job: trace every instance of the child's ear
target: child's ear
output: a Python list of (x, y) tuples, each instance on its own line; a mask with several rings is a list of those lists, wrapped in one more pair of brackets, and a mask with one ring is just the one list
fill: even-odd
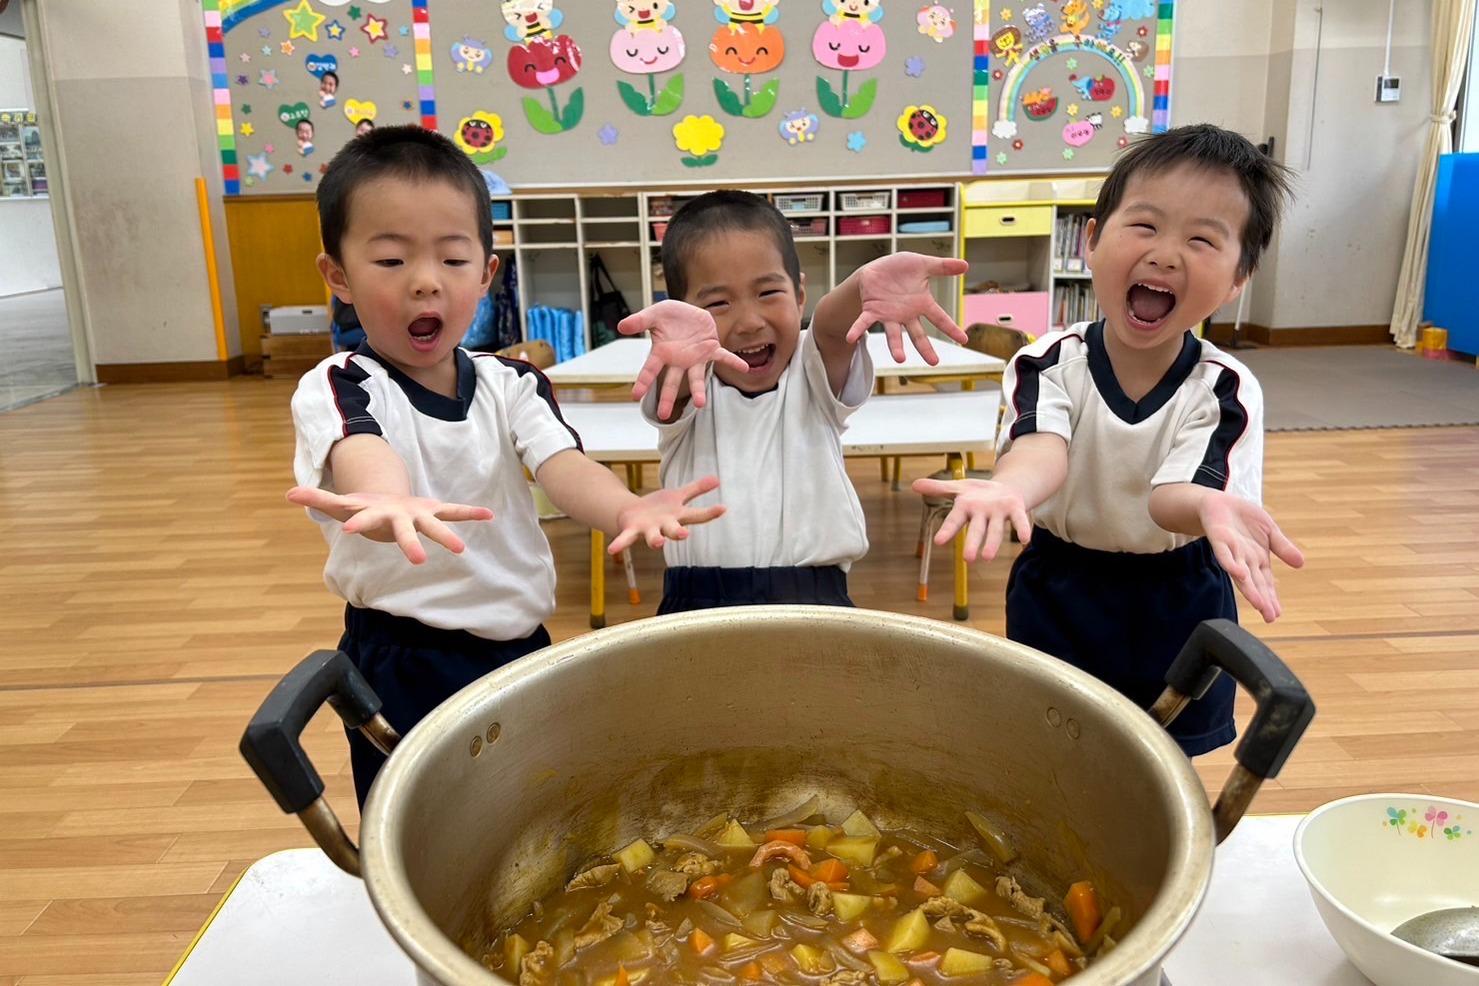
[(1237, 299), (1246, 287), (1247, 281), (1247, 277), (1238, 277), (1234, 282), (1227, 295), (1224, 299), (1221, 305), (1225, 305)]
[(800, 274), (800, 280), (797, 289), (798, 306), (804, 313), (806, 305), (806, 283), (807, 279), (806, 274), (803, 270)]
[(317, 266), (326, 284), (339, 300), (345, 304), (353, 304), (351, 293), (344, 270), (336, 260), (326, 253), (320, 253), (316, 259)]
[(1090, 218), (1085, 227), (1085, 268), (1092, 269), (1092, 258), (1097, 242), (1097, 224), (1095, 218)]
[(481, 287), (484, 293), (488, 291), (500, 264), (499, 258), (495, 252), (489, 256), (487, 265), (482, 273), (481, 283)]

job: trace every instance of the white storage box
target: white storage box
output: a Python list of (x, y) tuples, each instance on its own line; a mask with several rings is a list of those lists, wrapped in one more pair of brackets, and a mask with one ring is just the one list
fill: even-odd
[(325, 333), (330, 330), (330, 325), (327, 306), (300, 306), (278, 307), (270, 309), (268, 316), (269, 332), (274, 335), (300, 335)]

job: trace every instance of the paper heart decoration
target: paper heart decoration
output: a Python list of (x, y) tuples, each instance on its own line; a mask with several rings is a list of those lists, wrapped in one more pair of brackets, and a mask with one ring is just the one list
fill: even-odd
[(327, 72), (337, 72), (338, 67), (337, 56), (330, 54), (309, 54), (305, 61), (306, 69), (310, 75), (320, 78)]
[(299, 122), (310, 119), (310, 111), (307, 103), (299, 102), (294, 104), (284, 104), (279, 106), (278, 117), (283, 124), (291, 128), (296, 126)]
[(359, 101), (351, 99), (344, 104), (344, 113), (351, 123), (356, 124), (363, 120), (375, 120), (377, 113), (377, 105), (372, 101)]
[(1062, 131), (1063, 142), (1072, 147), (1082, 147), (1092, 140), (1096, 132), (1092, 124), (1087, 122), (1075, 122), (1065, 125)]

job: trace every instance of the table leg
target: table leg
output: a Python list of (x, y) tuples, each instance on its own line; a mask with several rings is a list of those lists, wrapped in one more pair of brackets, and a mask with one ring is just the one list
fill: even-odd
[[(967, 392), (975, 391), (975, 381), (971, 378), (962, 379), (961, 387), (962, 391)], [(966, 469), (970, 471), (976, 470), (975, 452), (967, 453), (966, 460)]]
[(900, 488), (901, 468), (901, 456), (894, 456), (892, 459), (892, 470), (891, 487), (893, 492), (897, 492)]
[[(954, 595), (953, 619), (962, 621), (967, 620), (969, 616), (968, 595), (968, 569), (964, 554), (964, 540), (967, 529), (963, 527), (953, 540), (954, 570)], [(965, 479), (965, 468), (962, 456), (953, 452), (948, 459), (949, 467), (957, 480)]]
[(605, 607), (605, 537), (603, 531), (592, 529), (591, 534), (590, 578), (591, 586), (590, 625), (594, 630), (606, 626)]

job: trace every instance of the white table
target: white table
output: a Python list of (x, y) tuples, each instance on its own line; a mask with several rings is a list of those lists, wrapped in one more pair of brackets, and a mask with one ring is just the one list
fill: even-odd
[[(869, 333), (866, 339), (877, 377), (924, 377), (999, 378), (1005, 367), (1003, 360), (939, 339), (931, 340), (941, 361), (935, 366), (930, 366), (914, 350), (911, 342), (905, 341), (905, 363), (896, 363), (888, 350), (885, 337), (880, 333)], [(621, 338), (568, 361), (553, 365), (544, 371), (549, 380), (558, 386), (583, 387), (630, 385), (634, 383), (651, 346), (646, 338)]]
[[(259, 986), (263, 983), (327, 986), (415, 986), (415, 970), (375, 915), (361, 882), (342, 873), (316, 848), (276, 853), (255, 863), (231, 889), (166, 982), (166, 986)], [(1229, 840), (1218, 849), (1210, 891), (1195, 921), (1167, 959), (1165, 972), (1173, 986), (1369, 986), (1369, 982), (1347, 960), (1321, 924), (1293, 858), (1292, 837), (1300, 816), (1256, 816), (1245, 818)]]
[[(851, 418), (842, 438), (844, 456), (892, 456), (934, 454), (947, 455), (949, 467), (963, 479), (965, 457), (993, 449), (999, 416), (1000, 390), (993, 388), (976, 391), (871, 397)], [(581, 437), (586, 455), (607, 464), (657, 462), (658, 458), (658, 430), (644, 419), (636, 403), (566, 403), (560, 408), (566, 421)], [(591, 627), (605, 626), (605, 534), (591, 531)], [(968, 568), (963, 555), (963, 534), (954, 540), (954, 617), (960, 620), (968, 619)]]

